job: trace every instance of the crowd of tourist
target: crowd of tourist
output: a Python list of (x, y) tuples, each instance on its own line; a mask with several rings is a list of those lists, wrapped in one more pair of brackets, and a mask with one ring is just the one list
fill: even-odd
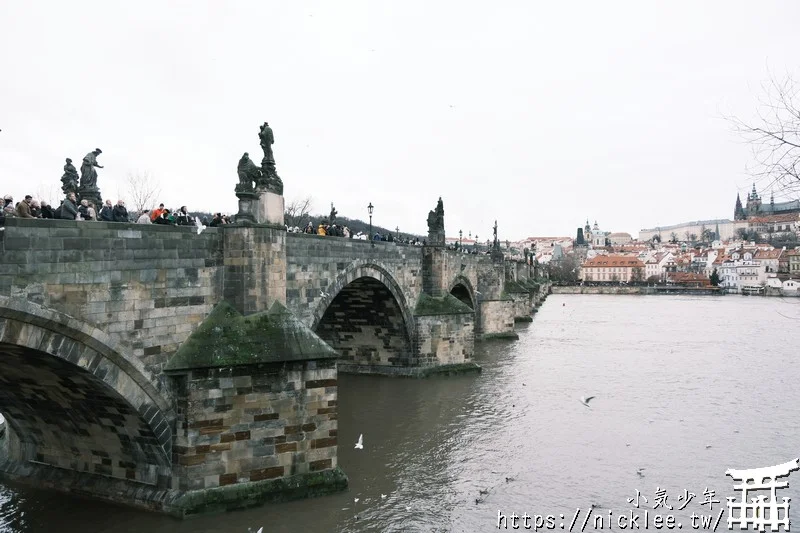
[[(39, 202), (28, 195), (22, 200), (15, 204), (12, 195), (4, 196), (2, 212), (0, 214), (0, 224), (11, 217), (116, 222), (133, 222), (141, 224), (156, 224), (186, 226), (200, 226), (215, 227), (233, 223), (231, 216), (215, 213), (210, 219), (203, 217), (201, 221), (190, 215), (185, 205), (176, 210), (166, 209), (163, 203), (153, 210), (144, 210), (138, 213), (129, 213), (123, 200), (119, 200), (115, 205), (108, 198), (98, 211), (93, 202), (84, 199), (78, 202), (74, 193), (70, 193), (56, 209), (44, 202)], [(316, 225), (311, 220), (304, 228), (285, 226), (288, 232), (357, 239), (358, 240), (370, 240), (369, 235), (363, 232), (352, 232), (348, 226), (324, 221)], [(416, 237), (395, 235), (390, 232), (375, 232), (371, 237), (375, 241), (392, 242), (414, 246), (424, 246), (426, 242)], [(477, 253), (477, 251), (463, 249), (464, 253)]]
[[(370, 240), (370, 236), (363, 232), (352, 232), (348, 226), (324, 221), (316, 225), (310, 220), (305, 227), (293, 226), (286, 225), (287, 232), (294, 233), (300, 233), (323, 236), (329, 236), (346, 238), (350, 238), (358, 240)], [(389, 232), (384, 233), (376, 232), (372, 235), (371, 240), (418, 246), (423, 246), (426, 242), (415, 237), (395, 235)]]
[[(2, 209), (0, 215), (0, 223), (4, 222), (6, 218), (33, 218), (90, 221), (119, 222), (133, 222), (145, 224), (157, 224), (187, 226), (197, 226), (197, 220), (189, 214), (186, 205), (176, 210), (166, 209), (162, 203), (157, 209), (149, 210), (144, 210), (136, 214), (129, 213), (124, 201), (120, 200), (114, 205), (111, 200), (107, 200), (98, 210), (94, 203), (85, 199), (78, 202), (74, 193), (69, 193), (57, 208), (53, 208), (47, 202), (39, 202), (27, 194), (22, 201), (15, 203), (12, 195), (6, 195), (3, 200)], [(202, 224), (208, 226), (217, 226), (231, 223), (230, 218), (217, 212), (211, 220), (203, 220)]]

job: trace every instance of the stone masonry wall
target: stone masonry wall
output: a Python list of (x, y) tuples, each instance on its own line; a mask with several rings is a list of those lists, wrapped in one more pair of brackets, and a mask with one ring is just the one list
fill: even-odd
[(511, 300), (495, 300), (481, 302), (482, 322), (482, 329), (479, 336), (483, 337), (502, 336), (516, 337), (514, 330), (514, 302)]
[(373, 248), (369, 241), (292, 233), (287, 233), (287, 307), (309, 326), (319, 319), (335, 296), (332, 287), (349, 272), (356, 271), (373, 274), (380, 272), (371, 265), (387, 271), (389, 284), (393, 282), (406, 300), (408, 309), (413, 309), (422, 289), (422, 247), (418, 247), (385, 242), (375, 242)]
[(346, 364), (374, 366), (408, 366), (411, 346), (401, 309), (390, 292), (378, 281), (371, 278), (362, 278), (351, 283), (340, 292), (327, 309), (317, 328), (317, 334), (340, 354), (340, 361)]
[(178, 418), (173, 459), (175, 476), (173, 486), (185, 490), (200, 490), (250, 482), (262, 481), (337, 468), (337, 385), (335, 360), (268, 364), (220, 369), (192, 370), (178, 378)]
[(242, 313), (246, 315), (266, 310), (276, 301), (286, 305), (286, 230), (267, 227), (243, 227), (229, 226), (221, 228), (224, 242), (223, 246), (224, 282), (224, 298)]
[(0, 295), (26, 299), (75, 317), (106, 332), (115, 340), (125, 342), (154, 374), (159, 374), (162, 366), (220, 299), (222, 292), (222, 261), (220, 232), (215, 228), (208, 228), (199, 236), (194, 228), (116, 223), (26, 219), (13, 218), (6, 221), (5, 229), (0, 236)]
[(427, 366), (461, 364), (471, 362), (474, 351), (474, 314), (470, 313), (458, 314), (419, 316), (414, 317), (417, 323), (415, 341), (418, 357), (415, 363), (420, 366)]

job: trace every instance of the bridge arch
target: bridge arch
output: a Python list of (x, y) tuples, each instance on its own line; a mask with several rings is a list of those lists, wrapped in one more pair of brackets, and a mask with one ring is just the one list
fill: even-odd
[(168, 486), (171, 473), (172, 436), (175, 414), (162, 386), (139, 361), (98, 329), (59, 312), (22, 300), (0, 297), (0, 407), (9, 428), (8, 456), (0, 460), (0, 470), (23, 477), (34, 468), (46, 465), (68, 471), (77, 476), (91, 474), (164, 487)]
[(471, 282), (466, 276), (459, 275), (450, 283), (448, 292), (454, 296), (474, 310), (477, 308), (477, 294)]
[(349, 264), (325, 290), (315, 308), (311, 328), (346, 359), (362, 366), (376, 365), (405, 366), (410, 363), (414, 325), (413, 315), (403, 291), (386, 266), (375, 261), (357, 260)]

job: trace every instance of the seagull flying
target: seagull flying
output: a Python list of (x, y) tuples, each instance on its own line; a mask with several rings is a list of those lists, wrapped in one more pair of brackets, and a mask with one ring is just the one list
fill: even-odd
[(591, 407), (589, 405), (589, 402), (596, 396), (584, 397), (582, 396), (580, 400), (583, 405), (587, 407)]
[(640, 468), (637, 470), (637, 474), (638, 476), (643, 478), (644, 476), (643, 471), (646, 469), (642, 468)]
[(359, 500), (359, 498), (354, 498), (354, 503), (357, 503)]
[(355, 445), (355, 449), (363, 449), (363, 434), (360, 434), (359, 438), (356, 444)]
[(256, 532), (259, 533), (263, 533), (263, 527), (262, 527)]
[(381, 499), (385, 499), (387, 496), (386, 494), (381, 494)]
[(321, 297), (325, 298), (328, 297), (328, 294), (321, 290), (320, 293)]
[(202, 233), (202, 231), (206, 229), (206, 226), (201, 224), (197, 228), (197, 233), (198, 235)]

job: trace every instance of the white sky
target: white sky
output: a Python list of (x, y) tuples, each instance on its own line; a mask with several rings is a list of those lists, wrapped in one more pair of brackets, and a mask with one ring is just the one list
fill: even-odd
[(236, 212), (236, 165), (245, 150), (260, 163), (258, 125), (268, 120), (275, 133), (274, 154), (288, 200), (312, 195), (317, 213), (327, 213), (333, 201), (341, 216), (367, 218), (367, 203), (375, 204), (374, 223), (424, 234), (427, 213), (442, 195), (448, 235), (471, 232), (488, 237), (497, 218), (501, 240), (536, 235), (573, 235), (588, 217), (606, 230), (638, 233), (638, 229), (704, 218), (732, 217), (736, 193), (750, 188), (745, 169), (751, 153), (721, 117), (728, 112), (750, 118), (768, 72), (796, 72), (800, 3), (724, 1), (598, 2), (348, 1), (308, 2), (232, 1), (41, 2), (1, 0), (0, 11), (0, 193), (20, 196), (59, 190), (64, 158), (71, 157), (77, 168), (87, 151), (102, 148), (98, 184), (104, 197), (123, 197), (128, 173), (148, 171), (162, 182), (162, 200), (169, 206)]

